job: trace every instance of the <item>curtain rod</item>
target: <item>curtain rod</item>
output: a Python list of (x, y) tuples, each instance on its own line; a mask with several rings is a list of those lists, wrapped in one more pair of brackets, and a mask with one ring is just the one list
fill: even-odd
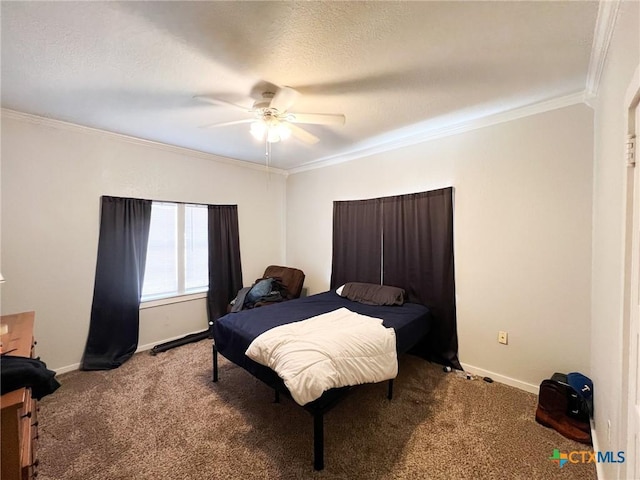
[(161, 203), (182, 204), (186, 205), (209, 206), (209, 205), (216, 206), (238, 206), (238, 204), (230, 204), (226, 203), (218, 204), (210, 204), (198, 202), (175, 201), (169, 200), (155, 200), (143, 198), (135, 197), (123, 197), (112, 195), (101, 195), (101, 197), (124, 198), (128, 198), (140, 200), (145, 200), (150, 201), (156, 203)]

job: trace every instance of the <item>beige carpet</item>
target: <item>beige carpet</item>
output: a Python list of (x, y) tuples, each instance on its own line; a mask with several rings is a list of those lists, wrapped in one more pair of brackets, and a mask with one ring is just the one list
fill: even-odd
[(211, 383), (211, 341), (205, 340), (153, 356), (146, 353), (137, 354), (121, 368), (106, 372), (72, 372), (59, 377), (63, 387), (40, 403), (39, 479), (53, 480), (184, 479), (428, 479), (596, 479), (594, 464), (568, 464), (561, 468), (549, 459), (556, 447), (563, 453), (586, 448), (534, 422), (536, 396), (511, 387), (444, 373), (440, 367), (408, 355), (402, 356), (393, 401), (386, 400), (386, 384), (360, 386), (325, 416), (325, 470), (316, 473), (312, 467), (312, 416), (286, 397), (278, 404), (273, 403), (273, 392), (243, 370), (221, 358), (219, 384)]

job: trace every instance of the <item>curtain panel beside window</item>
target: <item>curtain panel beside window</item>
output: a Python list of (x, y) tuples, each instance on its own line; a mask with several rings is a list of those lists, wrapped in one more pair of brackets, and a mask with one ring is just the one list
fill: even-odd
[(81, 370), (99, 370), (112, 369), (121, 365), (132, 356), (137, 348), (139, 333), (139, 309), (143, 283), (151, 214), (151, 201), (138, 199), (102, 196), (101, 203), (100, 229), (93, 300), (88, 338), (81, 364)]
[(209, 287), (207, 299), (208, 318), (210, 323), (216, 320), (227, 313), (227, 307), (229, 303), (243, 286), (239, 240), (238, 211), (237, 205), (208, 205), (209, 247)]

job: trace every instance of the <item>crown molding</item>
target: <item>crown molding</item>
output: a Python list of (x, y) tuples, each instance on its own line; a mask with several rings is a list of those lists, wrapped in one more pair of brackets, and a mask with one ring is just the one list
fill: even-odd
[(249, 162), (215, 155), (200, 151), (171, 145), (75, 124), (63, 121), (2, 108), (2, 117), (15, 119), (27, 122), (80, 133), (105, 135), (134, 144), (158, 149), (169, 152), (218, 162), (259, 171), (274, 173), (285, 176), (326, 167), (389, 151), (475, 130), (486, 127), (578, 104), (587, 104), (588, 93), (584, 91), (549, 100), (528, 105), (465, 121), (439, 126), (426, 127), (416, 132), (406, 133), (400, 132), (385, 134), (383, 139), (330, 156), (315, 160), (304, 165), (286, 170), (270, 167)]
[(174, 154), (183, 155), (254, 170), (288, 176), (288, 172), (282, 169), (270, 167), (236, 159), (216, 155), (196, 150), (144, 139), (127, 135), (91, 127), (84, 126), (60, 120), (40, 116), (4, 108), (1, 109), (2, 118), (12, 119), (62, 130), (85, 134), (89, 134), (106, 136), (114, 139), (149, 148), (153, 148)]
[(600, 81), (614, 29), (620, 5), (620, 0), (600, 0), (599, 5), (595, 28), (587, 77), (586, 86), (586, 95), (587, 101), (597, 96)]
[(288, 170), (288, 174), (294, 174), (338, 164), (380, 153), (463, 133), (482, 128), (574, 105), (586, 103), (585, 92), (578, 92), (573, 94), (477, 118), (466, 121), (424, 129), (416, 133), (406, 134), (389, 141), (381, 141), (374, 144), (344, 152), (340, 154), (327, 157)]

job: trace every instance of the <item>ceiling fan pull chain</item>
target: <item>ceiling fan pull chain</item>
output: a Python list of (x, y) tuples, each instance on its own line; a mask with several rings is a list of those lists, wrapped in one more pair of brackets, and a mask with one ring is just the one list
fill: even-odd
[(265, 135), (265, 159), (266, 167), (267, 179), (266, 177), (267, 185), (267, 190), (271, 189), (270, 188), (270, 179), (271, 181), (270, 169), (271, 145), (271, 141), (270, 143)]
[(271, 153), (271, 144), (268, 140), (266, 136), (265, 137), (265, 160), (266, 164), (267, 174), (269, 174), (270, 161)]

